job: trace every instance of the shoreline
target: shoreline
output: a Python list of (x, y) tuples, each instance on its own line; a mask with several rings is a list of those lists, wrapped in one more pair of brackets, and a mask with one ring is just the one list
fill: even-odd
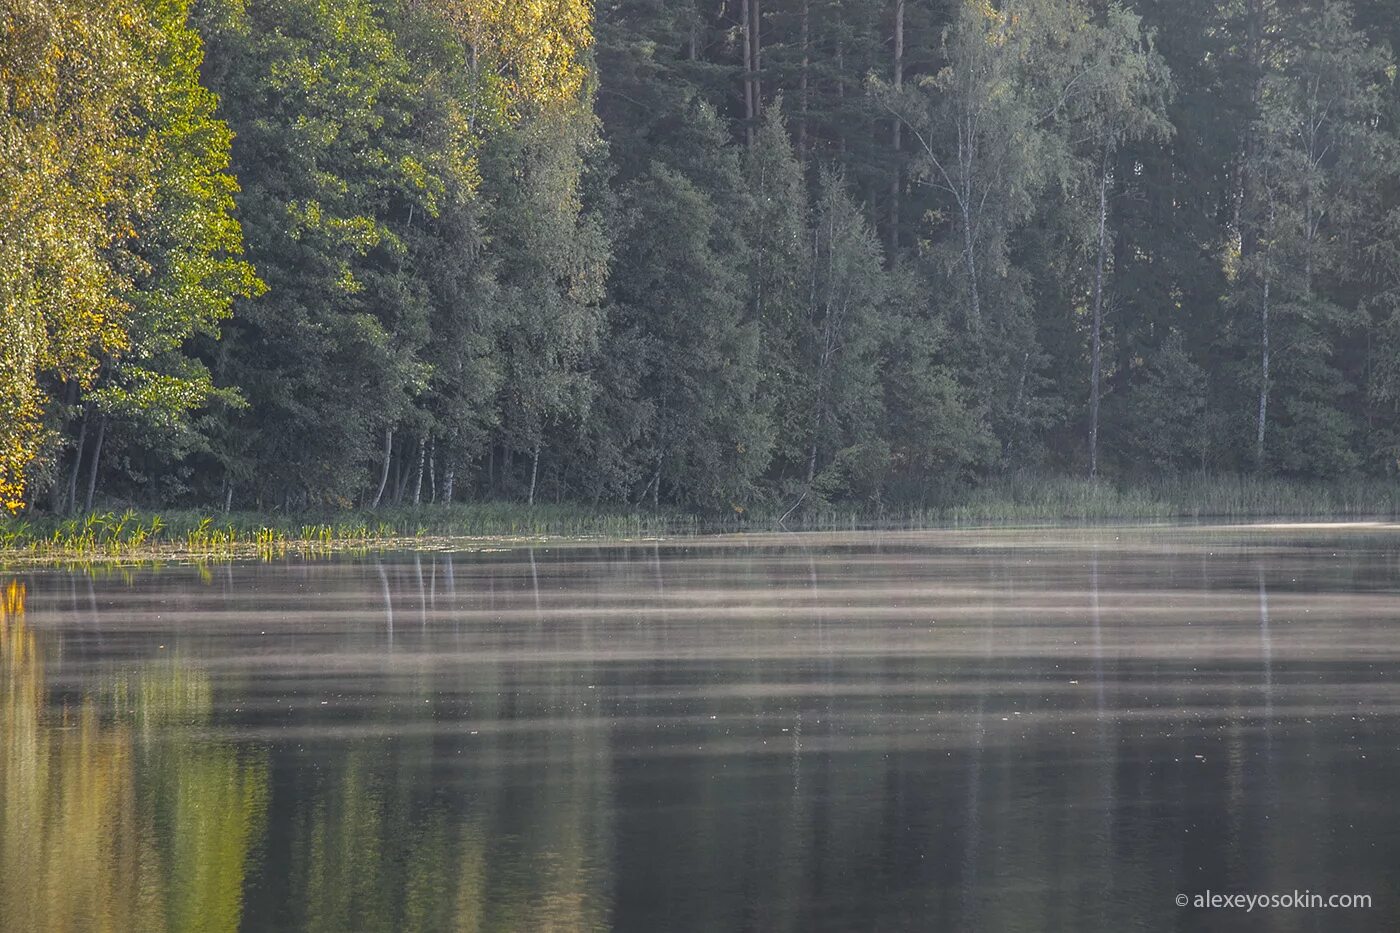
[(475, 549), (602, 540), (621, 542), (733, 534), (755, 535), (804, 531), (928, 531), (983, 528), (1171, 524), (1348, 523), (1400, 518), (1400, 480), (1360, 479), (1321, 484), (1238, 476), (1199, 476), (1123, 485), (1063, 477), (1026, 475), (999, 479), (980, 486), (931, 491), (927, 504), (903, 507), (808, 502), (797, 512), (782, 501), (709, 513), (676, 509), (658, 511), (561, 503), (529, 505), (508, 501), (390, 506), (379, 510), (325, 509), (299, 513), (111, 510), (80, 516), (28, 515), (0, 518), (0, 565), (212, 560), (291, 555), (319, 556), (355, 551)]
[[(1281, 535), (1355, 533), (1400, 534), (1400, 520), (1269, 520), (1226, 522), (1198, 522), (1190, 520), (1064, 520), (1053, 522), (1011, 523), (913, 528), (895, 528), (705, 531), (627, 536), (603, 534), (513, 536), (406, 536), (338, 540), (327, 544), (306, 540), (287, 540), (270, 547), (245, 542), (215, 549), (194, 549), (171, 543), (97, 551), (42, 549), (0, 549), (0, 571), (94, 567), (114, 568), (295, 559), (317, 561), (345, 555), (356, 556), (396, 553), (437, 554), (477, 554), (512, 551), (524, 548), (625, 547), (685, 544), (692, 547), (779, 546), (800, 537), (824, 546), (848, 544), (874, 536), (891, 545), (926, 542), (929, 535), (949, 536), (943, 546), (976, 549), (1003, 547), (1064, 547), (1067, 542), (1053, 538), (1054, 533), (1142, 534), (1163, 533), (1258, 535)], [(1027, 542), (1024, 536), (1037, 532), (1046, 533), (1043, 539)], [(1131, 546), (1115, 534), (1114, 543), (1126, 549)]]

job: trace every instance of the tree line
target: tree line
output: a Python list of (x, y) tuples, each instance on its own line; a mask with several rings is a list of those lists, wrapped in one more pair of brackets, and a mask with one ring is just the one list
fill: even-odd
[(286, 509), (498, 498), (742, 510), (754, 504), (921, 502), (951, 487), (1019, 471), (1136, 478), (1183, 471), (1272, 473), (1307, 478), (1391, 474), (1400, 462), (1400, 100), (1391, 50), (1400, 19), (1384, 0), (609, 0), (209, 0), (0, 0), (0, 496), (11, 511), (90, 509), (95, 500)]

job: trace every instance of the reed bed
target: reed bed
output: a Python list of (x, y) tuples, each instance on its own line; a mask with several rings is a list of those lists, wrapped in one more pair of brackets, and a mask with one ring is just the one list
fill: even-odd
[(100, 561), (167, 557), (200, 560), (248, 556), (269, 558), (291, 554), (317, 555), (350, 550), (422, 546), (432, 539), (529, 540), (548, 538), (634, 538), (722, 532), (879, 528), (906, 529), (1061, 522), (1391, 518), (1400, 515), (1400, 481), (1358, 480), (1320, 484), (1237, 476), (1180, 478), (1126, 485), (1061, 477), (1024, 476), (998, 480), (976, 487), (929, 491), (925, 505), (904, 508), (835, 506), (808, 502), (796, 510), (777, 502), (755, 510), (711, 515), (496, 502), (286, 515), (248, 512), (214, 516), (196, 511), (144, 512), (131, 509), (72, 517), (20, 517), (0, 519), (0, 558), (46, 561)]
[[(1316, 520), (1391, 518), (1400, 515), (1400, 482), (1392, 480), (1350, 480), (1323, 484), (1239, 476), (1181, 477), (1126, 485), (1064, 477), (1029, 476), (997, 480), (974, 488), (931, 491), (926, 504), (915, 507), (884, 509), (854, 509), (846, 507), (812, 507), (784, 519), (787, 528), (820, 529), (875, 527), (908, 529), (1018, 523), (1204, 520), (1235, 522), (1281, 519)], [(770, 515), (761, 514), (752, 519), (758, 523), (775, 521)]]
[(526, 507), (509, 503), (489, 503), (285, 516), (262, 513), (237, 513), (215, 516), (198, 512), (105, 512), (76, 517), (23, 517), (0, 519), (0, 557), (61, 561), (96, 561), (168, 557), (200, 560), (246, 556), (275, 557), (291, 553), (312, 555), (358, 549), (410, 547), (430, 539), (482, 539), (503, 540), (594, 537), (627, 538), (698, 532), (698, 518), (684, 515), (613, 512), (563, 506)]

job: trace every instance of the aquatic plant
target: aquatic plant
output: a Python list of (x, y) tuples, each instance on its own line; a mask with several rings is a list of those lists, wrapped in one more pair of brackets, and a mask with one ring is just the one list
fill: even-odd
[(1237, 476), (1179, 478), (1122, 486), (1103, 481), (1016, 476), (972, 488), (932, 490), (925, 504), (911, 508), (857, 507), (811, 502), (795, 510), (782, 505), (709, 515), (662, 511), (593, 509), (576, 506), (492, 502), (285, 515), (250, 512), (215, 516), (193, 511), (143, 513), (133, 509), (68, 518), (33, 516), (0, 520), (0, 557), (25, 560), (96, 561), (172, 558), (207, 560), (241, 556), (272, 558), (292, 554), (315, 556), (339, 551), (422, 546), (430, 542), (467, 539), (620, 538), (687, 535), (708, 532), (826, 530), (869, 528), (905, 529), (1056, 522), (1376, 518), (1400, 515), (1400, 484), (1375, 479), (1320, 484)]

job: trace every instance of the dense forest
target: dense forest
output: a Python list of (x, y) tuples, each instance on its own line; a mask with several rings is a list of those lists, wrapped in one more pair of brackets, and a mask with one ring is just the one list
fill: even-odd
[(742, 509), (758, 503), (921, 502), (938, 489), (1010, 474), (1136, 478), (1191, 471), (1317, 478), (1394, 473), (1400, 460), (1400, 97), (1391, 49), (1400, 37), (1394, 0), (610, 0), (302, 0), (0, 0), (0, 499), (12, 510), (75, 511), (103, 502), (274, 509), (498, 499)]

